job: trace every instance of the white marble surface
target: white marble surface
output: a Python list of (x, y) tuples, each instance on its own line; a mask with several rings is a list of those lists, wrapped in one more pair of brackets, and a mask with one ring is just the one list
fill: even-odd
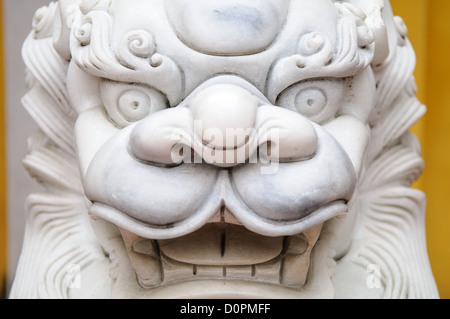
[(109, 0), (83, 1), (61, 0), (37, 11), (32, 32), (23, 45), (23, 58), (28, 68), (30, 89), (22, 102), (41, 130), (31, 137), (25, 167), (47, 190), (27, 198), (27, 232), (12, 297), (72, 298), (76, 297), (163, 298), (195, 297), (342, 298), (437, 298), (437, 291), (428, 262), (424, 232), (425, 195), (409, 187), (424, 169), (419, 146), (408, 130), (424, 113), (425, 108), (415, 97), (414, 78), (415, 57), (399, 18), (394, 19), (388, 1), (271, 0), (217, 1), (160, 0), (154, 1)]

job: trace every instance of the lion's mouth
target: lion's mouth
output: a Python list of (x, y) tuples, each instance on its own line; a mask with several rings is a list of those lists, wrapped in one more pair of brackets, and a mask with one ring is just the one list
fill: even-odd
[(307, 280), (310, 261), (310, 255), (319, 237), (322, 228), (322, 224), (315, 227), (299, 235), (278, 237), (267, 237), (251, 232), (241, 225), (230, 223), (223, 221), (209, 223), (197, 231), (182, 237), (166, 240), (152, 240), (143, 238), (121, 229), (122, 234), (129, 256), (137, 275), (139, 283), (145, 288), (152, 289), (164, 286), (177, 284), (188, 281), (210, 280), (241, 281), (275, 285), (290, 288), (300, 288), (304, 286)]
[[(235, 280), (279, 285), (290, 288), (300, 288), (306, 283), (309, 267), (310, 253), (318, 238), (323, 223), (347, 211), (347, 203), (353, 195), (357, 179), (352, 160), (344, 148), (326, 129), (296, 113), (270, 105), (250, 93), (245, 82), (238, 81), (239, 85), (210, 83), (202, 87), (181, 105), (152, 114), (116, 133), (92, 157), (83, 182), (86, 196), (93, 204), (89, 209), (91, 215), (106, 220), (121, 229), (130, 259), (142, 287), (151, 288), (200, 279)], [(229, 127), (254, 132), (262, 142), (255, 143), (244, 157), (245, 161), (234, 161), (236, 146), (251, 142), (242, 135), (233, 135), (238, 138), (225, 138)], [(172, 151), (180, 144), (185, 146), (187, 156), (194, 153), (199, 156), (200, 162), (184, 161), (173, 167)], [(205, 152), (205, 141), (214, 146), (213, 150), (231, 150), (223, 163), (217, 160), (215, 153)], [(277, 144), (274, 160), (266, 163), (260, 155), (269, 155)], [(279, 134), (272, 140), (267, 134), (273, 130)], [(211, 141), (208, 136), (218, 137), (220, 132), (226, 135)], [(208, 135), (207, 129), (213, 130), (218, 135)], [(240, 103), (232, 103), (227, 96), (231, 96)], [(294, 137), (284, 133), (298, 132)], [(225, 114), (218, 119), (217, 112)], [(260, 149), (270, 144), (266, 151)], [(235, 122), (242, 116), (242, 123)], [(250, 160), (250, 152), (256, 160)]]

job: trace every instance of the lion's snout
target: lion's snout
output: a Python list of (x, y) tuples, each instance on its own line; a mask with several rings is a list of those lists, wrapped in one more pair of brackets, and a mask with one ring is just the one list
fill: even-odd
[(130, 138), (130, 148), (133, 155), (140, 161), (162, 165), (177, 165), (183, 163), (205, 163), (224, 168), (234, 167), (240, 164), (286, 162), (300, 161), (312, 158), (317, 150), (318, 140), (317, 133), (311, 122), (298, 113), (274, 106), (256, 96), (239, 85), (231, 84), (214, 84), (200, 89), (178, 107), (151, 114), (135, 126)]

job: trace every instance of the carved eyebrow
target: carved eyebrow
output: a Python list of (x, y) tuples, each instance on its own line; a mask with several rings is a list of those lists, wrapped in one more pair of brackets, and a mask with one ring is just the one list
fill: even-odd
[(272, 67), (267, 80), (266, 87), (266, 96), (274, 104), (280, 93), (293, 84), (312, 78), (332, 78), (337, 77), (341, 78), (353, 76), (359, 73), (370, 64), (373, 59), (374, 53), (374, 48), (373, 41), (368, 37), (363, 42), (354, 18), (344, 17), (338, 22), (337, 31), (337, 42), (335, 46), (330, 38), (322, 32), (310, 32), (300, 36), (297, 49), (297, 54), (277, 60)]
[(154, 35), (147, 30), (139, 29), (130, 31), (123, 36), (117, 47), (112, 45), (110, 37), (113, 27), (112, 17), (105, 11), (92, 11), (86, 17), (78, 18), (75, 23), (74, 31), (71, 38), (72, 43), (71, 50), (73, 61), (84, 71), (94, 76), (120, 82), (131, 83), (137, 82), (157, 89), (165, 94), (173, 106), (182, 100), (182, 92), (184, 91), (183, 72), (175, 62), (169, 57), (158, 53)]

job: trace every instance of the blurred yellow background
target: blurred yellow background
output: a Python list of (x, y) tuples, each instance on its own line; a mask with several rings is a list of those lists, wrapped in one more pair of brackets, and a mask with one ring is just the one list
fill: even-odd
[[(427, 221), (427, 231), (430, 260), (442, 299), (450, 299), (450, 215), (447, 207), (450, 203), (450, 144), (450, 62), (447, 57), (450, 53), (450, 0), (390, 0), (395, 14), (403, 17), (409, 29), (409, 37), (416, 51), (418, 62), (415, 74), (419, 90), (418, 96), (421, 101), (428, 106), (428, 114), (412, 129), (422, 142), (423, 154), (427, 165), (424, 175), (415, 186), (426, 192), (428, 198)], [(6, 186), (5, 115), (5, 105), (4, 85), (0, 85), (0, 298), (4, 289), (7, 256), (6, 201)], [(0, 23), (0, 79), (4, 84), (3, 41), (3, 23)], [(2, 16), (1, 1), (0, 3), (0, 16)]]
[(421, 140), (426, 167), (425, 172), (416, 186), (426, 192), (428, 200), (426, 222), (428, 246), (431, 264), (438, 286), (441, 298), (450, 299), (450, 209), (446, 206), (450, 204), (450, 61), (448, 57), (450, 53), (450, 1), (434, 0), (390, 0), (394, 13), (402, 17), (409, 28), (409, 38), (416, 51), (417, 58), (416, 79), (418, 86), (418, 97), (428, 108), (428, 114), (412, 129)]

